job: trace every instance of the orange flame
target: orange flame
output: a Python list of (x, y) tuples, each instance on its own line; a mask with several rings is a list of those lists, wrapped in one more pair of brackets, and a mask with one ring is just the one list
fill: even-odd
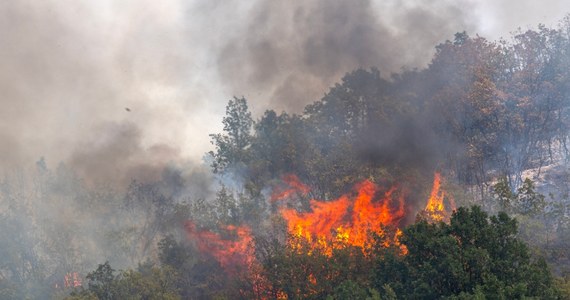
[[(403, 196), (394, 197), (395, 187), (383, 193), (379, 193), (378, 188), (371, 182), (367, 180), (358, 185), (356, 189), (356, 196), (353, 200), (347, 195), (342, 196), (337, 200), (326, 202), (315, 200), (310, 200), (311, 212), (300, 213), (293, 209), (281, 209), (281, 214), (287, 223), (289, 233), (296, 238), (302, 238), (307, 241), (312, 249), (320, 248), (326, 255), (332, 255), (332, 250), (349, 246), (353, 246), (368, 249), (372, 246), (374, 234), (384, 237), (385, 233), (383, 226), (396, 225), (405, 215)], [(292, 244), (295, 248), (300, 246)]]
[(216, 259), (224, 269), (231, 273), (243, 268), (249, 268), (254, 261), (253, 249), (252, 245), (253, 239), (250, 228), (246, 226), (237, 226), (229, 225), (221, 228), (222, 231), (228, 235), (228, 237), (222, 237), (222, 235), (208, 230), (198, 230), (193, 222), (187, 221), (185, 225), (188, 238), (197, 242), (198, 249), (203, 253), (208, 253)]
[[(429, 222), (449, 221), (450, 215), (450, 211), (447, 210), (444, 203), (445, 196), (445, 192), (441, 188), (442, 179), (441, 174), (436, 172), (434, 175), (434, 179), (433, 186), (424, 211), (419, 216), (424, 218)], [(448, 197), (449, 202), (451, 207), (451, 211), (455, 210), (454, 202), (452, 198)]]
[[(287, 229), (291, 237), (288, 246), (298, 250), (307, 250), (309, 255), (317, 249), (330, 257), (334, 250), (352, 246), (360, 248), (366, 254), (373, 248), (375, 235), (382, 237), (384, 247), (398, 247), (402, 255), (407, 255), (407, 248), (399, 242), (402, 232), (398, 227), (406, 214), (403, 192), (394, 187), (387, 190), (382, 190), (370, 181), (366, 180), (356, 186), (354, 193), (345, 195), (333, 201), (310, 200), (310, 212), (299, 212), (295, 209), (282, 207), (279, 212), (287, 224)], [(232, 273), (242, 270), (253, 274), (257, 285), (253, 291), (259, 295), (264, 295), (265, 278), (261, 277), (255, 270), (261, 267), (255, 259), (252, 231), (248, 226), (221, 226), (219, 233), (208, 230), (199, 230), (193, 222), (187, 221), (185, 225), (188, 238), (196, 241), (198, 249), (213, 256), (227, 272)], [(446, 209), (444, 200), (448, 201), (453, 211), (455, 208), (453, 201), (441, 188), (442, 182), (441, 174), (435, 172), (433, 186), (425, 208), (419, 216), (432, 222), (449, 220), (450, 212)], [(283, 177), (285, 188), (276, 189), (271, 196), (271, 201), (277, 201), (296, 195), (307, 195), (311, 190), (294, 175)], [(392, 226), (397, 229), (391, 233), (385, 230), (386, 226)], [(313, 278), (307, 279), (311, 282), (317, 279)], [(307, 244), (309, 249), (303, 248)]]
[(249, 279), (252, 284), (252, 292), (256, 295), (256, 299), (269, 299), (266, 295), (267, 289), (266, 279), (261, 274), (260, 270), (261, 266), (256, 259), (254, 253), (254, 240), (249, 227), (245, 226), (235, 226), (231, 225), (220, 227), (221, 233), (217, 233), (209, 230), (198, 230), (192, 221), (186, 221), (185, 226), (188, 238), (197, 242), (197, 246), (200, 252), (209, 254), (215, 258), (226, 272), (232, 276), (237, 275), (241, 276), (245, 275)]

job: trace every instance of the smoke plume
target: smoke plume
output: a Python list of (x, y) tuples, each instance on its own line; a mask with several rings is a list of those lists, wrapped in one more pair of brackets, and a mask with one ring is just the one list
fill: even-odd
[(138, 168), (147, 174), (147, 166), (159, 167), (170, 163), (190, 160), (198, 162), (210, 147), (208, 133), (220, 132), (225, 103), (234, 95), (247, 97), (256, 116), (268, 108), (298, 112), (307, 104), (320, 98), (344, 73), (359, 67), (378, 67), (384, 77), (403, 68), (425, 67), (433, 53), (425, 50), (453, 36), (456, 31), (481, 32), (497, 37), (518, 26), (533, 25), (557, 11), (556, 20), (560, 19), (562, 0), (536, 8), (530, 1), (517, 1), (517, 6), (529, 9), (520, 13), (529, 19), (505, 18), (512, 6), (486, 1), (438, 1), (427, 4), (422, 1), (321, 0), (311, 1), (160, 1), (25, 1), (0, 1), (0, 95), (0, 142), (0, 169), (8, 170), (20, 165), (33, 162), (43, 156), (51, 167), (62, 161), (77, 167), (86, 181), (97, 181), (101, 178), (121, 182)]
[(377, 67), (388, 75), (403, 68), (412, 68), (425, 65), (434, 52), (424, 52), (459, 30), (471, 30), (475, 28), (475, 19), (463, 2), (445, 1), (429, 6), (411, 1), (404, 4), (338, 0), (332, 1), (319, 0), (308, 2), (258, 1), (235, 31), (229, 33), (228, 38), (221, 46), (218, 61), (218, 67), (223, 80), (228, 82), (238, 90), (246, 91), (252, 99), (268, 102), (271, 108), (300, 111), (307, 103), (318, 99), (324, 91), (345, 73), (356, 68)]

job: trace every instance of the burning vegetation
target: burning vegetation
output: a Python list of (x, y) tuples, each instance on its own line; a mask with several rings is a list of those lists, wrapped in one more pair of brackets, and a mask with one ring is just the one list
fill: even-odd
[[(297, 176), (290, 175), (283, 177), (283, 184), (278, 185), (277, 192), (272, 193), (270, 200), (281, 204), (276, 212), (283, 221), (286, 228), (286, 238), (273, 244), (274, 248), (257, 246), (252, 231), (248, 226), (220, 226), (217, 231), (198, 230), (193, 222), (187, 221), (185, 226), (188, 238), (197, 244), (197, 248), (203, 255), (213, 257), (228, 274), (248, 281), (252, 285), (240, 287), (239, 294), (247, 298), (267, 299), (318, 298), (335, 290), (331, 285), (343, 274), (336, 267), (346, 267), (353, 273), (369, 264), (376, 265), (372, 269), (386, 276), (384, 268), (391, 270), (395, 265), (386, 264), (385, 257), (392, 257), (400, 267), (415, 268), (417, 258), (428, 261), (445, 259), (446, 253), (460, 253), (466, 249), (485, 251), (493, 251), (494, 243), (484, 244), (485, 237), (474, 236), (448, 223), (453, 217), (456, 222), (476, 222), (486, 230), (501, 232), (504, 238), (512, 237), (516, 232), (512, 226), (514, 220), (503, 214), (489, 220), (486, 214), (476, 207), (471, 210), (462, 209), (456, 211), (455, 204), (442, 187), (443, 177), (436, 171), (429, 196), (425, 202), (425, 208), (417, 213), (417, 223), (402, 231), (403, 221), (410, 212), (406, 200), (409, 194), (393, 186), (384, 190), (368, 180), (358, 183), (352, 192), (328, 201), (310, 200), (306, 212), (289, 206), (296, 204), (294, 198), (307, 196), (310, 190), (307, 185), (301, 183)], [(428, 238), (443, 241), (449, 235), (453, 243), (433, 249), (435, 257), (424, 257), (425, 251), (416, 239)], [(530, 262), (522, 252), (516, 260), (525, 264)], [(390, 277), (379, 277), (380, 282), (391, 282)], [(473, 266), (469, 262), (464, 271), (468, 273)], [(504, 255), (505, 249), (490, 255)], [(517, 247), (522, 244), (518, 241), (511, 246)], [(384, 291), (389, 294), (393, 292), (391, 288)], [(360, 278), (366, 282), (371, 278)], [(409, 272), (402, 269), (395, 272)], [(407, 281), (407, 285), (416, 283)]]
[[(433, 186), (426, 204), (424, 210), (419, 213), (418, 216), (419, 219), (423, 219), (431, 223), (436, 222), (442, 222), (440, 221), (448, 222), (451, 216), (451, 212), (452, 212), (456, 209), (454, 200), (451, 197), (445, 198), (446, 195), (445, 190), (442, 189), (442, 178), (440, 173), (436, 172), (434, 176)], [(448, 205), (447, 209), (444, 201), (447, 199)]]
[[(343, 195), (338, 199), (326, 202), (315, 200), (310, 200), (310, 212), (299, 212), (295, 209), (281, 207), (280, 212), (287, 224), (287, 229), (293, 243), (298, 239), (303, 239), (308, 242), (311, 248), (318, 248), (328, 255), (332, 255), (332, 250), (348, 246), (359, 247), (364, 251), (370, 249), (373, 244), (374, 235), (382, 236), (387, 235), (383, 228), (389, 226), (396, 227), (404, 216), (405, 212), (403, 195), (395, 195), (396, 187), (384, 192), (380, 192), (375, 184), (369, 181), (364, 181), (356, 186), (355, 196)], [(294, 244), (290, 244), (291, 247), (299, 247)]]
[(189, 239), (197, 243), (197, 247), (203, 254), (213, 256), (227, 272), (234, 274), (241, 268), (250, 266), (254, 262), (253, 249), (253, 237), (250, 229), (246, 226), (237, 226), (229, 225), (219, 229), (220, 234), (209, 230), (198, 230), (193, 222), (187, 220), (185, 226)]
[[(288, 236), (287, 241), (283, 246), (309, 255), (316, 250), (329, 257), (333, 255), (333, 251), (349, 247), (358, 248), (366, 255), (371, 253), (378, 240), (382, 240), (382, 247), (389, 248), (394, 246), (400, 249), (402, 256), (407, 253), (406, 247), (400, 243), (399, 238), (402, 234), (400, 227), (407, 212), (405, 203), (406, 193), (392, 187), (384, 191), (368, 179), (356, 185), (353, 193), (343, 195), (337, 199), (329, 201), (310, 200), (310, 209), (303, 213), (294, 208), (280, 207), (277, 213), (285, 220)], [(189, 239), (197, 244), (197, 248), (205, 255), (213, 256), (228, 273), (236, 274), (236, 270), (251, 271), (255, 263), (254, 250), (254, 238), (251, 230), (247, 225), (239, 226), (229, 225), (218, 228), (217, 232), (206, 230), (198, 230), (192, 221), (186, 221), (185, 228)], [(418, 218), (432, 222), (448, 221), (455, 207), (446, 208), (444, 204), (444, 192), (441, 188), (441, 173), (435, 173), (433, 186), (425, 208), (418, 214)], [(283, 182), (271, 196), (271, 201), (290, 203), (285, 201), (294, 195), (307, 195), (310, 189), (294, 175), (283, 176)]]

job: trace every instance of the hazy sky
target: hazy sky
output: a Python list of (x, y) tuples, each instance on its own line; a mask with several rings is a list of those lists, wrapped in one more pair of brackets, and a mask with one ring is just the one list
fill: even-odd
[(384, 73), (398, 71), (402, 67), (422, 67), (430, 60), (435, 44), (453, 38), (454, 32), (466, 30), (494, 40), (518, 28), (535, 28), (539, 22), (554, 26), (570, 9), (565, 1), (498, 0), (470, 1), (465, 0), (429, 1), (418, 0), (358, 1), (351, 0), (269, 1), (211, 0), (207, 1), (157, 0), (97, 0), (0, 0), (0, 142), (0, 163), (3, 169), (35, 161), (43, 155), (51, 167), (62, 160), (82, 170), (85, 176), (91, 173), (113, 174), (119, 172), (136, 172), (179, 159), (199, 160), (210, 147), (208, 134), (220, 131), (225, 104), (234, 95), (247, 97), (253, 111), (258, 114), (267, 108), (298, 111), (307, 103), (316, 100), (346, 72), (358, 67), (376, 66)]

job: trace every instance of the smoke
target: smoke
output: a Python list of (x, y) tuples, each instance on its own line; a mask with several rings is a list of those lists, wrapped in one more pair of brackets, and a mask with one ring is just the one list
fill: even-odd
[[(495, 32), (535, 23), (535, 15), (548, 15), (554, 10), (561, 11), (562, 0), (536, 8), (528, 1), (516, 2), (530, 10), (521, 12), (528, 19), (503, 18), (513, 5), (468, 1), (438, 1), (428, 4), (421, 1), (322, 0), (310, 1), (183, 1), (179, 0), (155, 1), (36, 1), (0, 1), (0, 95), (0, 141), (0, 169), (5, 171), (26, 163), (32, 163), (42, 156), (53, 166), (62, 161), (78, 167), (87, 181), (96, 181), (112, 173), (125, 177), (134, 172), (136, 163), (156, 167), (172, 162), (199, 161), (210, 147), (208, 133), (220, 132), (225, 103), (233, 95), (247, 97), (256, 115), (268, 108), (298, 112), (307, 104), (320, 98), (344, 73), (359, 67), (377, 66), (385, 76), (400, 69), (426, 66), (433, 53), (427, 50), (461, 30)], [(108, 166), (113, 172), (102, 172)]]
[(421, 121), (408, 119), (396, 120), (396, 123), (388, 126), (374, 126), (364, 132), (359, 140), (358, 152), (361, 158), (374, 164), (380, 166), (387, 166), (408, 168), (413, 167), (432, 172), (436, 167), (441, 158), (437, 145), (438, 137), (426, 126), (427, 121), (419, 122)]
[(0, 1), (0, 35), (3, 45), (0, 50), (0, 106), (0, 136), (3, 146), (0, 152), (0, 164), (4, 167), (33, 162), (43, 155), (52, 165), (62, 161), (78, 167), (88, 181), (112, 174), (129, 175), (137, 163), (153, 166), (186, 159), (198, 161), (207, 148), (207, 133), (218, 127), (206, 122), (211, 117), (202, 85), (192, 74), (195, 63), (191, 44), (186, 35), (187, 24), (183, 22), (183, 5), (177, 1), (167, 1), (157, 5), (132, 1), (124, 1), (118, 4), (113, 1), (41, 1)]
[(81, 177), (87, 180), (92, 184), (103, 184), (109, 181), (118, 183), (122, 186), (127, 186), (132, 179), (145, 182), (156, 181), (160, 179), (164, 166), (169, 165), (171, 157), (179, 157), (179, 151), (165, 144), (157, 144), (147, 149), (141, 146), (141, 130), (130, 123), (110, 124), (104, 124), (95, 130), (94, 134), (100, 138), (96, 141), (90, 141), (83, 145), (79, 145), (70, 160), (70, 165)]
[(487, 38), (493, 40), (508, 37), (510, 32), (514, 31), (520, 27), (523, 31), (527, 29), (536, 28), (537, 24), (543, 24), (551, 28), (555, 27), (569, 12), (568, 5), (563, 1), (551, 0), (540, 2), (529, 0), (524, 0), (520, 1), (480, 1), (477, 6), (475, 12), (479, 20), (478, 33)]
[(434, 52), (426, 51), (457, 31), (475, 29), (475, 21), (468, 8), (472, 5), (453, 1), (440, 1), (432, 6), (414, 1), (403, 3), (376, 3), (367, 0), (359, 1), (336, 0), (332, 1), (319, 0), (308, 2), (286, 1), (258, 1), (234, 31), (229, 34), (218, 55), (218, 67), (223, 79), (237, 90), (246, 91), (246, 96), (257, 101), (266, 101), (266, 105), (279, 109), (299, 111), (308, 103), (318, 99), (321, 94), (345, 73), (359, 67), (377, 67), (386, 74), (399, 71), (402, 67), (411, 68), (425, 66)]

